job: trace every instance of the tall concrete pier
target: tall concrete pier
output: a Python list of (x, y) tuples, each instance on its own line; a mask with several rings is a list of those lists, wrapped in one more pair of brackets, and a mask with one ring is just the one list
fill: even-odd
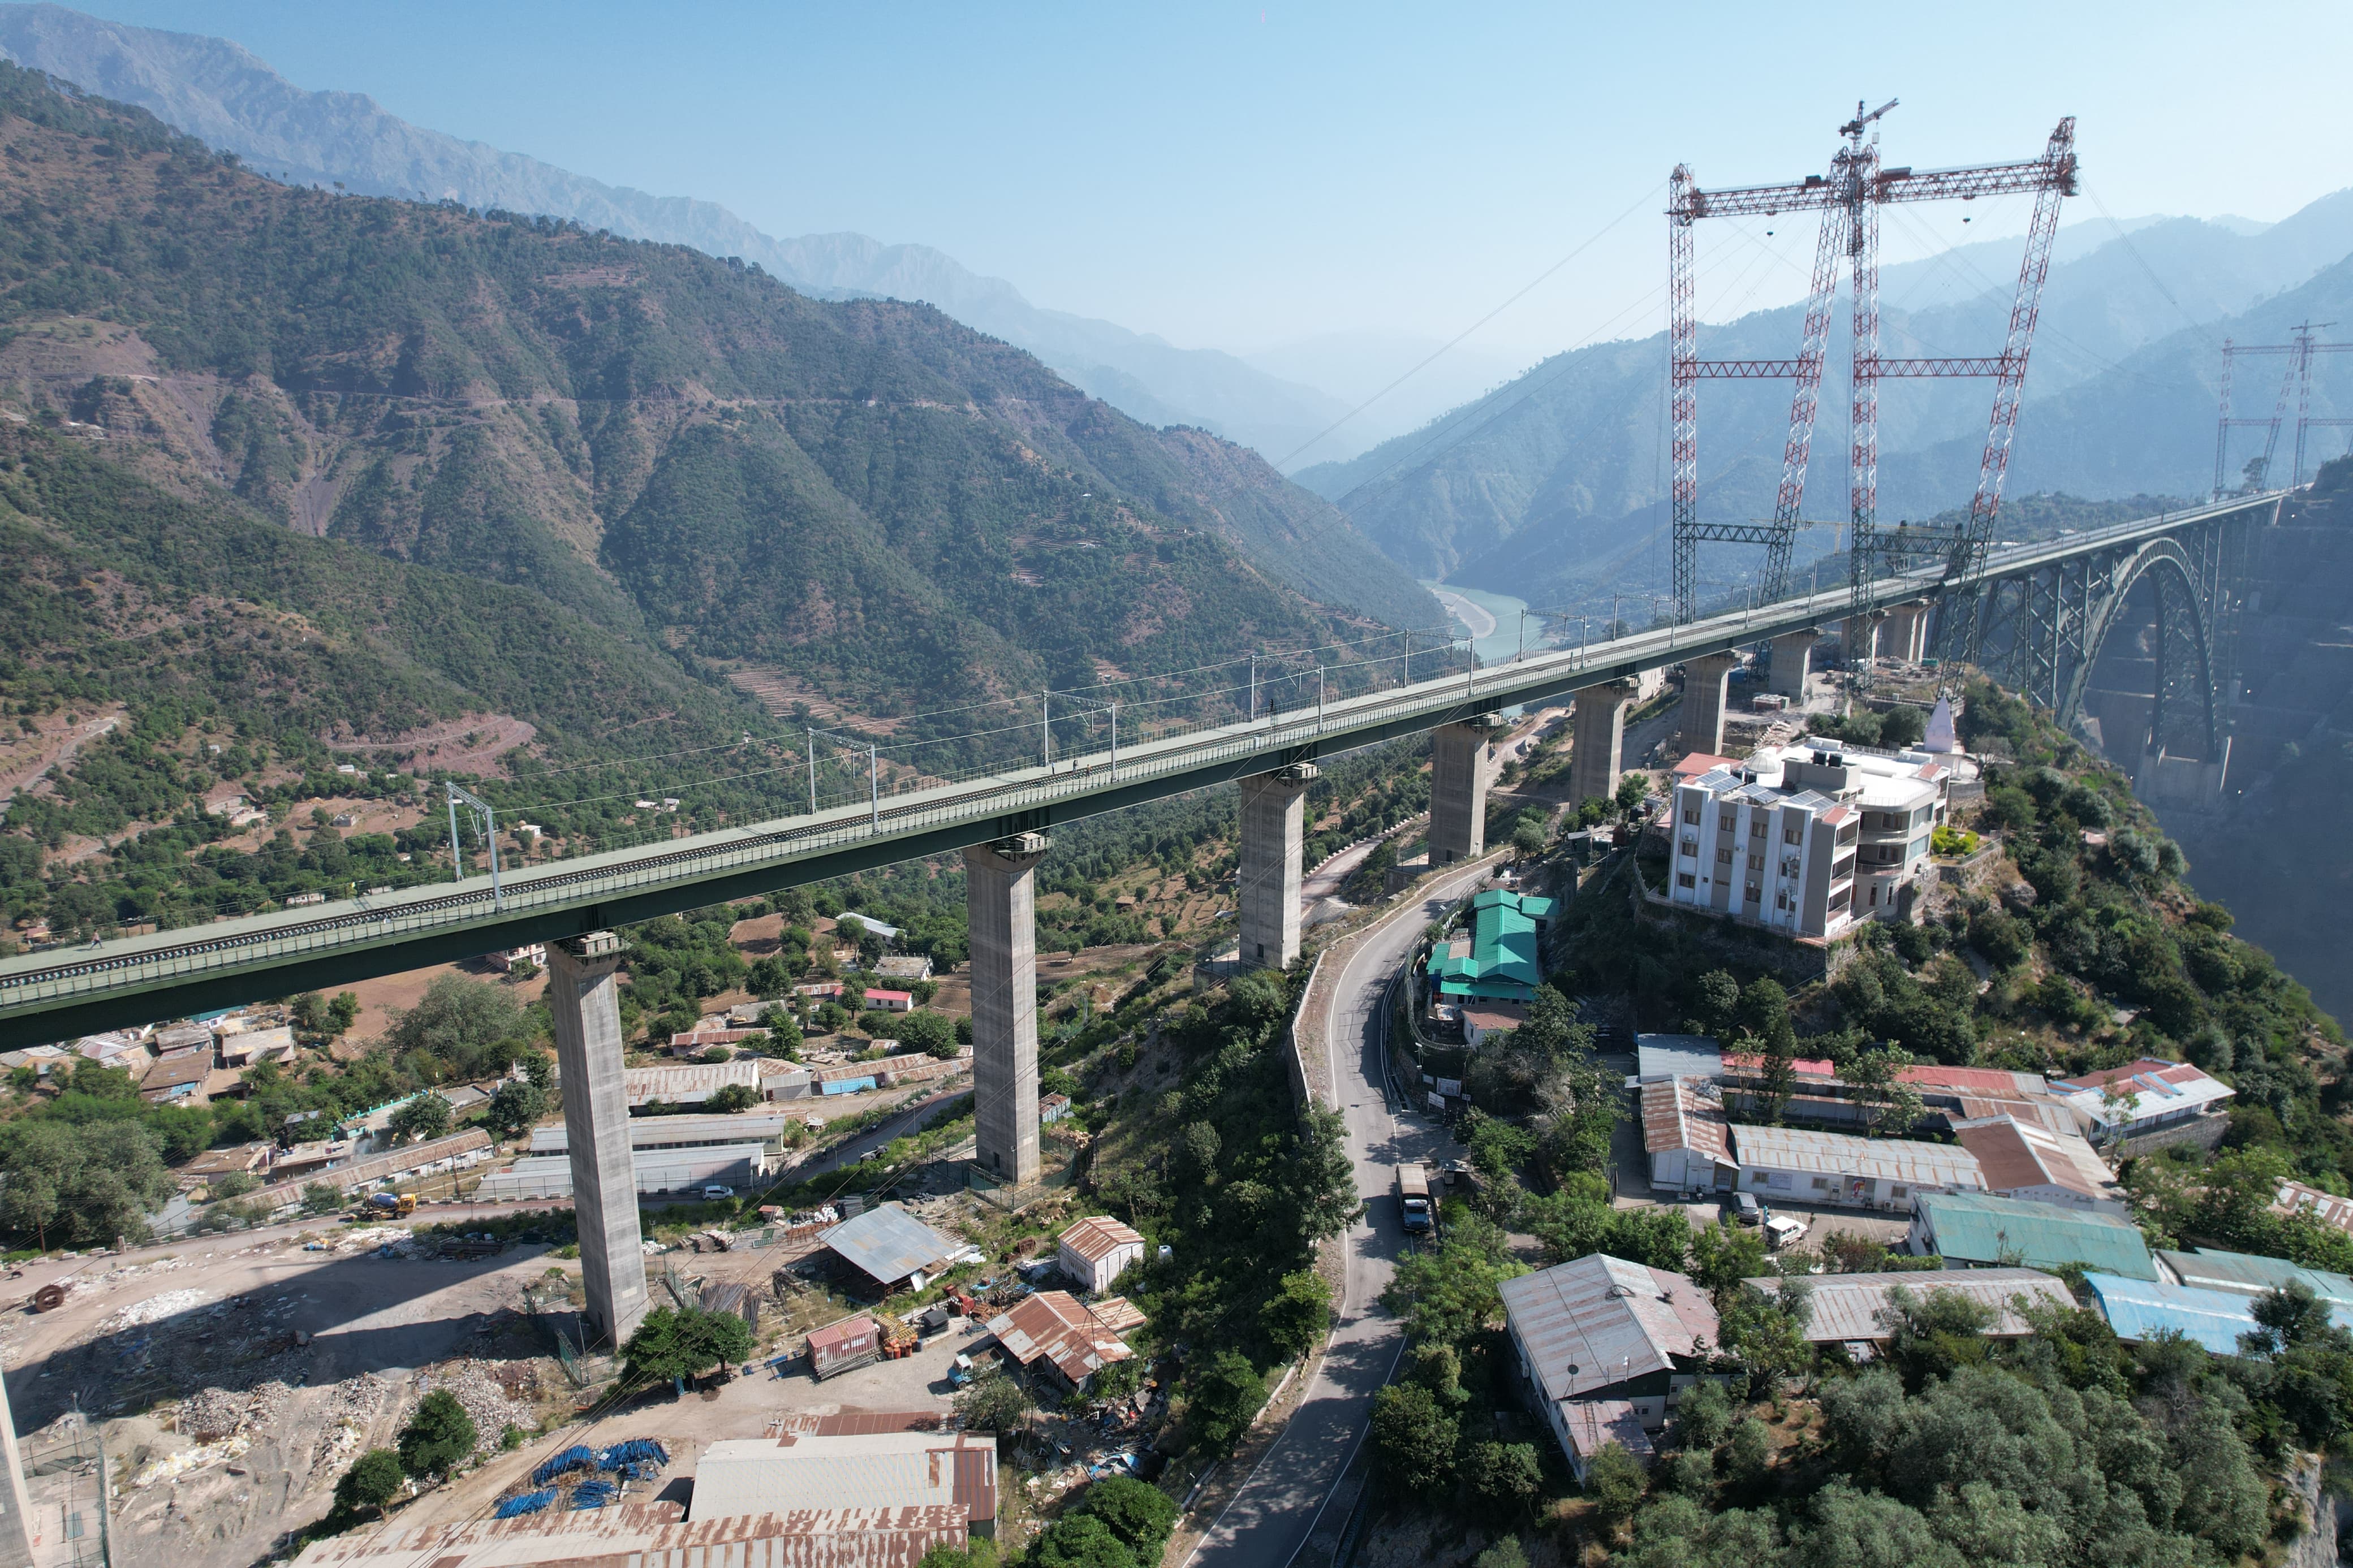
[(976, 1167), (987, 1175), (1012, 1186), (1027, 1186), (1040, 1174), (1033, 870), (1050, 845), (1043, 834), (1027, 833), (965, 849), (974, 1044)]
[(1848, 617), (1841, 624), (1841, 652), (1845, 663), (1851, 670), (1878, 657), (1880, 624), (1886, 616), (1886, 611), (1871, 611), (1860, 616)]
[(1476, 858), (1484, 849), (1484, 802), (1487, 785), (1487, 743), (1501, 721), (1491, 715), (1479, 715), (1470, 720), (1440, 726), (1432, 731), (1432, 787), (1429, 842), (1430, 865), (1434, 868)]
[(618, 1346), (635, 1331), (649, 1305), (626, 1095), (616, 972), (624, 957), (624, 946), (613, 932), (600, 931), (549, 944), (547, 990), (555, 1039), (586, 1301), (586, 1319), (592, 1338)]
[(1685, 752), (1720, 753), (1724, 737), (1725, 702), (1729, 676), (1739, 661), (1734, 654), (1712, 654), (1686, 661), (1681, 716), (1682, 746)]
[(1820, 636), (1819, 629), (1810, 627), (1773, 637), (1770, 644), (1769, 691), (1786, 697), (1793, 706), (1802, 705), (1807, 699), (1811, 651)]
[[(0, 1479), (0, 1568), (32, 1568), (37, 1531), (25, 1482), (22, 1461), (4, 1384), (0, 1384), (0, 1466), (5, 1466), (5, 1478)], [(102, 1497), (99, 1506), (106, 1506)]]
[(1298, 956), (1301, 946), (1301, 891), (1303, 878), (1303, 798), (1319, 770), (1312, 763), (1298, 763), (1270, 773), (1247, 776), (1240, 781), (1239, 879), (1240, 962), (1245, 967), (1285, 968)]
[(1607, 799), (1613, 795), (1620, 781), (1625, 713), (1637, 696), (1639, 689), (1633, 680), (1614, 680), (1573, 692), (1573, 735), (1571, 757), (1572, 795), (1577, 803), (1593, 798)]
[(1930, 616), (1934, 606), (1930, 600), (1921, 599), (1894, 606), (1888, 613), (1888, 619), (1881, 634), (1880, 649), (1882, 656), (1900, 662), (1916, 663), (1926, 657)]

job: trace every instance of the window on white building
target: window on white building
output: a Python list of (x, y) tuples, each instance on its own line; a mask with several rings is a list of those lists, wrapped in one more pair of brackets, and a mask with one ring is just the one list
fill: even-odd
[(1690, 889), (1695, 886), (1695, 878), (1694, 874), (1689, 872), (1679, 872), (1677, 876), (1677, 882), (1680, 887)]

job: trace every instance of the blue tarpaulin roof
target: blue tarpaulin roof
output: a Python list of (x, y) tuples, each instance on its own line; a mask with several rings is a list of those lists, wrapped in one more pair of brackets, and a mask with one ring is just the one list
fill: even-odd
[(2255, 1298), (2161, 1282), (2122, 1279), (2112, 1275), (2088, 1274), (2085, 1279), (2118, 1338), (2129, 1342), (2147, 1341), (2167, 1331), (2178, 1332), (2203, 1345), (2211, 1353), (2238, 1355), (2240, 1335), (2258, 1328), (2250, 1310)]

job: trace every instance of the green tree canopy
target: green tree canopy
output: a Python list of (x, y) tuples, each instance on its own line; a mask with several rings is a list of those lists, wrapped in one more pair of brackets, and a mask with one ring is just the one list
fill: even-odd
[(458, 1398), (445, 1388), (427, 1393), (400, 1434), (397, 1446), (399, 1465), (410, 1476), (419, 1478), (444, 1478), (471, 1457), (480, 1438), (475, 1423)]

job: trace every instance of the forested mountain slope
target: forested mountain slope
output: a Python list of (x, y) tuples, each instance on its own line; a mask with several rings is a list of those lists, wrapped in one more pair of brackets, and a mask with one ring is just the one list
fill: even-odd
[(363, 93), (302, 90), (230, 40), (126, 26), (51, 5), (0, 5), (0, 56), (152, 112), (167, 123), (290, 184), (552, 216), (627, 237), (687, 245), (713, 257), (737, 257), (819, 297), (871, 296), (929, 301), (963, 321), (1034, 353), (1082, 389), (1150, 424), (1196, 423), (1279, 459), (1345, 411), (1335, 397), (1215, 350), (1183, 349), (1113, 323), (1036, 306), (1008, 280), (976, 274), (931, 246), (885, 243), (854, 232), (772, 237), (715, 203), (613, 186), (532, 158), (404, 122)]
[(707, 659), (760, 666), (784, 685), (867, 713), (1092, 678), (1102, 662), (1127, 670), (1185, 665), (1255, 642), (1315, 641), (1340, 627), (1304, 595), (1398, 625), (1433, 624), (1429, 597), (1353, 535), (1344, 517), (1241, 451), (1191, 431), (1150, 431), (1060, 382), (1032, 359), (919, 306), (808, 300), (753, 268), (539, 221), (288, 189), (233, 169), (138, 111), (63, 96), (37, 75), (1, 65), (0, 399), (103, 431), (99, 449), (190, 494), (225, 485), (262, 513), (404, 559), (529, 587), (610, 629)]

